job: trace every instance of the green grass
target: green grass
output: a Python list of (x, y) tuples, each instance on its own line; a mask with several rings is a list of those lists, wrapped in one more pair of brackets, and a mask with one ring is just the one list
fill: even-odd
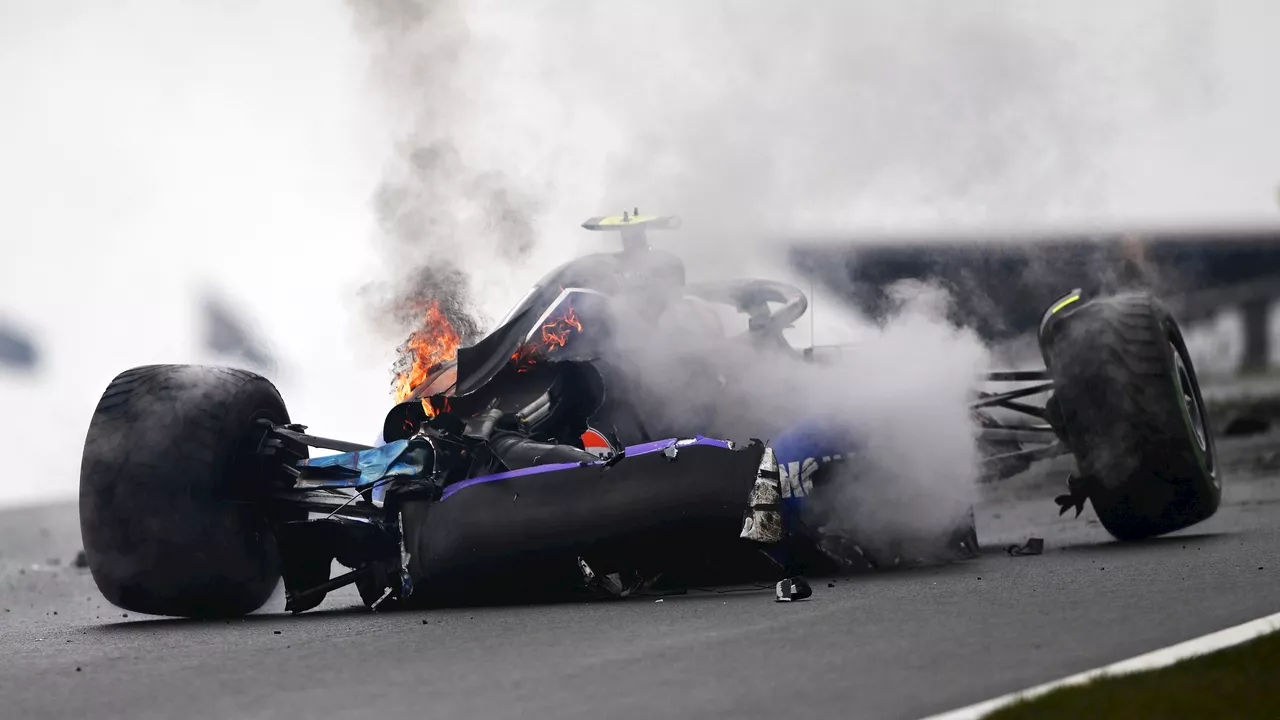
[(1084, 685), (1059, 689), (1040, 697), (1020, 702), (987, 715), (985, 720), (1046, 720), (1086, 718), (1090, 720), (1126, 719), (1137, 720), (1150, 718), (1164, 720), (1229, 718), (1233, 720), (1260, 718), (1280, 720), (1280, 631), (1221, 651), (1188, 659), (1164, 668), (1121, 676), (1100, 678)]

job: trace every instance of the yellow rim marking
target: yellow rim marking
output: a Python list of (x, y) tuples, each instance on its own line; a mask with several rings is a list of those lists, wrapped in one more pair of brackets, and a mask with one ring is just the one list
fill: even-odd
[(1050, 314), (1055, 314), (1068, 305), (1079, 300), (1081, 295), (1074, 295), (1060, 301), (1051, 307)]

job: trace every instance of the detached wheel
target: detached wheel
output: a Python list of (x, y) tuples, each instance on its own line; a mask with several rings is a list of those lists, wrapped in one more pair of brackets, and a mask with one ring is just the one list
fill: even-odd
[(265, 432), (258, 419), (287, 424), (289, 417), (279, 393), (268, 380), (249, 372), (218, 367), (158, 365), (135, 368), (119, 375), (110, 383), (95, 409), (85, 443), (81, 469), (79, 508), (85, 553), (96, 585), (110, 602), (125, 609), (147, 614), (194, 617), (238, 616), (252, 612), (268, 601), (280, 578), (280, 563), (271, 527), (254, 498), (271, 484), (290, 481), (278, 461), (261, 458), (255, 451)]
[(1082, 477), (1089, 483), (1090, 499), (1103, 526), (1118, 540), (1137, 540), (1182, 529), (1214, 515), (1221, 501), (1221, 482), (1217, 472), (1214, 438), (1198, 383), (1181, 331), (1165, 306), (1145, 293), (1134, 293), (1082, 302), (1059, 303), (1041, 327), (1041, 349), (1055, 386), (1058, 429), (1077, 460)]

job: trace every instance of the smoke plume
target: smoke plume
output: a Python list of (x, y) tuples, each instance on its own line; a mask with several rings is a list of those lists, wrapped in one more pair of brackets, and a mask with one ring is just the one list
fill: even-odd
[[(1279, 29), (1273, 0), (1133, 0), (1124, 3), (811, 0), (807, 2), (631, 0), (396, 0), (109, 3), (71, 0), (57, 3), (0, 3), (0, 83), (11, 111), (0, 118), (0, 311), (39, 340), (39, 372), (0, 372), (5, 438), (46, 458), (45, 483), (0, 482), (0, 500), (74, 495), (78, 458), (65, 439), (82, 437), (103, 387), (123, 368), (158, 362), (206, 362), (189, 290), (207, 278), (241, 301), (292, 371), (278, 378), (294, 417), (322, 435), (370, 441), (387, 408), (387, 367), (426, 295), (443, 295), (483, 333), (550, 267), (586, 251), (614, 249), (615, 238), (577, 229), (584, 217), (628, 210), (685, 216), (685, 231), (652, 239), (687, 258), (691, 278), (750, 275), (788, 280), (778, 236), (826, 234), (847, 238), (862, 230), (940, 231), (1098, 222), (1110, 226), (1275, 218), (1280, 102), (1273, 91)], [(832, 299), (818, 297), (817, 341), (875, 340), (894, 323), (839, 322)], [(807, 342), (807, 319), (788, 336)]]
[[(803, 232), (919, 225), (1031, 224), (1105, 214), (1109, 200), (1104, 161), (1131, 122), (1202, 103), (1210, 90), (1185, 50), (1205, 42), (1207, 6), (1144, 3), (1127, 25), (1159, 17), (1141, 37), (1119, 32), (1107, 16), (997, 3), (747, 2), (722, 3), (453, 0), (351, 0), (356, 21), (376, 51), (374, 75), (404, 129), (374, 200), (393, 281), (370, 292), (372, 314), (391, 331), (408, 333), (425, 298), (439, 298), (467, 337), (477, 335), (543, 272), (601, 239), (584, 237), (575, 225), (586, 216), (638, 206), (643, 213), (678, 213), (686, 220), (679, 235), (651, 239), (684, 258), (691, 279), (755, 276), (794, 280), (781, 238)], [(717, 339), (677, 333), (649, 336), (630, 350), (654, 381), (654, 405), (760, 436), (806, 416), (846, 427), (877, 465), (892, 469), (917, 518), (930, 497), (947, 510), (971, 499), (978, 458), (966, 405), (975, 376), (990, 360), (975, 334), (954, 325), (952, 301), (939, 288), (899, 287), (890, 312), (870, 323), (835, 307), (860, 341), (833, 366), (802, 368), (790, 360), (737, 352)], [(733, 393), (687, 370), (700, 364), (744, 380)], [(1154, 89), (1138, 97), (1107, 93), (1126, 82)], [(1182, 68), (1187, 82), (1159, 85)], [(1103, 75), (1124, 76), (1123, 83), (1099, 83)]]
[(461, 80), (474, 43), (456, 0), (357, 0), (353, 4), (361, 30), (375, 42), (375, 71), (397, 110), (409, 123), (389, 161), (382, 181), (374, 193), (373, 202), (391, 280), (368, 285), (362, 292), (373, 318), (386, 330), (405, 335), (419, 324), (428, 304), (435, 299), (466, 343), (478, 339), (486, 316), (474, 299), (470, 267), (479, 262), (511, 266), (527, 259), (534, 242), (533, 217), (539, 206), (528, 184), (501, 167), (486, 167), (471, 157), (460, 131), (480, 116)]

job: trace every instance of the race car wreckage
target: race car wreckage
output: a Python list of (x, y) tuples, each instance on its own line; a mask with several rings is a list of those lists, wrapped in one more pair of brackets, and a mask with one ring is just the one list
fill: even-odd
[[(686, 284), (681, 261), (648, 245), (646, 230), (676, 228), (676, 218), (625, 215), (588, 220), (584, 228), (622, 232), (623, 250), (580, 257), (552, 271), (484, 338), (464, 348), (433, 304), (426, 330), (410, 339), (411, 356), (398, 369), (397, 396), (376, 447), (317, 437), (293, 422), (273, 384), (245, 370), (162, 364), (129, 369), (112, 380), (96, 408), (84, 447), (79, 494), (82, 533), (91, 574), (108, 600), (125, 609), (149, 614), (200, 617), (247, 614), (265, 605), (283, 575), (287, 611), (315, 608), (332, 590), (353, 584), (371, 608), (568, 592), (610, 596), (884, 567), (924, 547), (956, 558), (978, 552), (972, 509), (934, 537), (876, 546), (851, 529), (825, 523), (823, 497), (844, 482), (859, 482), (844, 463), (857, 455), (838, 431), (803, 423), (775, 434), (769, 442), (715, 439), (714, 427), (670, 434), (680, 421), (641, 411), (625, 360), (609, 356), (610, 327), (621, 307), (647, 318), (684, 297), (729, 306), (750, 317), (743, 344), (791, 354), (796, 362), (823, 363), (823, 352), (792, 349), (781, 333), (805, 313), (809, 299), (791, 285), (765, 280)], [(1079, 469), (1058, 501), (1062, 512), (1090, 501), (1107, 531), (1125, 541), (1182, 529), (1214, 514), (1221, 498), (1212, 435), (1180, 328), (1161, 303), (1141, 292), (1089, 299), (1076, 290), (1047, 308), (1038, 332), (1045, 370), (993, 372), (976, 380), (971, 408), (991, 476), (1015, 475), (1036, 459), (1072, 453)], [(331, 578), (334, 560), (351, 571)], [(310, 447), (337, 452), (313, 459)]]

